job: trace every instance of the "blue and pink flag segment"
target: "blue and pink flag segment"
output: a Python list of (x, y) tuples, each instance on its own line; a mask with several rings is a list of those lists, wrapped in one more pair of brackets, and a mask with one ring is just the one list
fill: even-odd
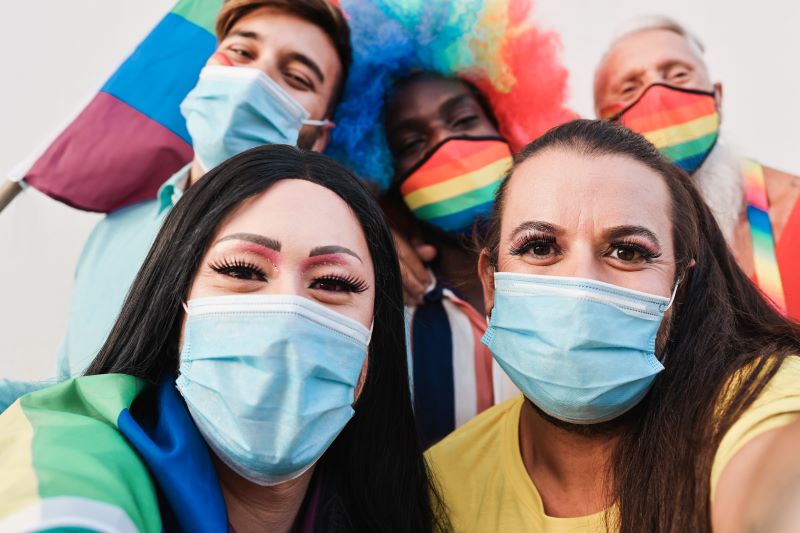
[(167, 178), (192, 159), (191, 141), (179, 108), (180, 103), (196, 83), (200, 71), (216, 47), (214, 22), (223, 0), (180, 0), (146, 37), (108, 80), (90, 102), (77, 116), (32, 163), (20, 166), (12, 172), (12, 179), (21, 180), (59, 201), (83, 210), (108, 212), (142, 200), (154, 198), (159, 187)]

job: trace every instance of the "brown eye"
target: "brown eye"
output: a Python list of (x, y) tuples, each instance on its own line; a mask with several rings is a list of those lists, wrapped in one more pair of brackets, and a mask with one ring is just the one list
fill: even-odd
[(631, 249), (618, 249), (616, 252), (617, 258), (623, 261), (629, 262), (633, 261), (637, 259), (637, 252)]
[(535, 244), (531, 249), (534, 255), (540, 256), (544, 256), (549, 255), (552, 251), (552, 245), (548, 243), (542, 243), (538, 244)]

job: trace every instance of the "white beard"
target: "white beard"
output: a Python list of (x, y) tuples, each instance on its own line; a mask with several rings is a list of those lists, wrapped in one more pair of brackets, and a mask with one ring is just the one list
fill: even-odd
[(745, 197), (743, 178), (741, 172), (741, 158), (720, 139), (719, 139), (707, 158), (692, 176), (714, 216), (727, 242), (732, 245), (735, 230), (744, 207)]

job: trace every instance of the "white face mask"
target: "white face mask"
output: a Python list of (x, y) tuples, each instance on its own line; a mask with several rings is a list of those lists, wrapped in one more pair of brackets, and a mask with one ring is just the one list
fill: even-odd
[(196, 156), (205, 172), (229, 158), (254, 147), (266, 144), (281, 144), (296, 145), (302, 125), (322, 126), (331, 123), (327, 120), (309, 120), (309, 113), (277, 83), (263, 72), (253, 68), (211, 65), (202, 69), (198, 83), (181, 104), (180, 108), (186, 122)]
[(353, 415), (355, 390), (368, 350), (371, 332), (358, 322), (305, 298), (297, 296), (232, 295), (196, 299), (189, 302), (177, 387), (184, 398), (194, 421), (208, 444), (220, 459), (241, 476), (259, 485), (274, 485), (297, 477), (310, 468), (328, 448)]

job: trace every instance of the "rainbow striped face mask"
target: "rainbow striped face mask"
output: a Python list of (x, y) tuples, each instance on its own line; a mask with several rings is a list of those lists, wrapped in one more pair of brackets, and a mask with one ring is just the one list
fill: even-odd
[(418, 219), (448, 233), (469, 234), (478, 219), (488, 217), (493, 206), (495, 193), (512, 164), (512, 155), (508, 144), (500, 137), (453, 137), (443, 141), (431, 150), (428, 155), (407, 173), (406, 177), (399, 182), (399, 192), (407, 206)]
[(661, 153), (679, 167), (689, 173), (693, 173), (701, 166), (717, 141), (720, 125), (720, 117), (713, 92), (679, 88), (663, 84), (653, 84), (632, 104), (620, 112), (603, 118), (618, 122), (630, 129), (642, 135), (657, 147)]

